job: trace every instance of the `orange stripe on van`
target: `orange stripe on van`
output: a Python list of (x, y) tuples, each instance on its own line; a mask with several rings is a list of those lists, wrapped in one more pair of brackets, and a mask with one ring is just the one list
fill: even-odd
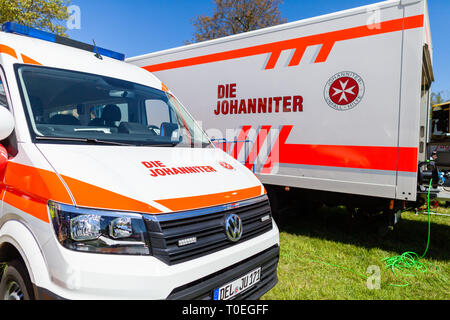
[[(53, 172), (24, 165), (13, 162), (9, 162), (6, 169), (4, 182), (0, 182), (0, 189), (6, 203), (45, 222), (49, 222), (47, 210), (47, 202), (50, 200), (66, 204), (73, 204), (72, 199), (66, 187), (57, 174)], [(147, 204), (92, 185), (69, 177), (62, 177), (75, 199), (77, 206), (114, 210), (139, 212), (148, 213), (161, 213), (161, 211)]]
[(8, 46), (0, 44), (0, 53), (8, 54), (9, 55), (17, 59), (17, 55), (14, 49)]
[(163, 91), (168, 92), (170, 91), (167, 86), (163, 83), (161, 83), (162, 89)]
[(0, 201), (4, 200), (3, 199), (4, 194), (5, 194), (6, 187), (0, 180)]
[(48, 223), (49, 219), (47, 209), (47, 201), (52, 200), (63, 203), (72, 204), (72, 200), (64, 185), (56, 174), (57, 173), (20, 164), (13, 162), (9, 162), (6, 167), (5, 176), (0, 188), (5, 189), (4, 198), (4, 202), (43, 221)]
[(49, 223), (49, 217), (47, 209), (47, 201), (46, 201), (39, 197), (35, 197), (28, 194), (12, 188), (7, 188), (4, 197), (4, 202), (26, 213), (31, 215), (40, 220), (44, 222)]
[(41, 66), (42, 64), (38, 62), (23, 54), (21, 54), (22, 59), (24, 63), (29, 64), (39, 65)]
[(4, 183), (8, 189), (13, 189), (20, 193), (27, 194), (31, 197), (39, 198), (44, 201), (52, 200), (63, 203), (72, 204), (72, 200), (66, 188), (59, 178), (57, 174), (53, 172), (13, 162), (8, 162), (5, 175)]
[(234, 202), (239, 201), (245, 200), (261, 196), (261, 185), (256, 187), (248, 188), (239, 190), (221, 193), (198, 196), (179, 198), (173, 199), (157, 200), (156, 202), (174, 211), (184, 211), (208, 207), (221, 205)]
[(160, 213), (163, 212), (147, 204), (119, 194), (78, 180), (67, 176), (61, 176), (70, 190), (76, 202), (77, 206), (102, 209), (112, 210), (127, 211), (145, 213)]
[(298, 65), (307, 46), (323, 45), (314, 63), (320, 63), (326, 61), (336, 42), (400, 31), (409, 29), (420, 28), (424, 26), (424, 15), (418, 15), (409, 17), (382, 22), (378, 25), (374, 26), (367, 25), (346, 29), (320, 34), (265, 44), (206, 55), (178, 60), (142, 67), (148, 71), (154, 72), (198, 65), (252, 56), (264, 54), (271, 54), (270, 58), (266, 66), (266, 70), (274, 68), (279, 58), (282, 51), (286, 50), (297, 49), (291, 60), (290, 66)]

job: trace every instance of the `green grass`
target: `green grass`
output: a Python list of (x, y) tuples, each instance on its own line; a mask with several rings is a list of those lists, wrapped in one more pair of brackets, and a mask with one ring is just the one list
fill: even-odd
[[(392, 231), (382, 237), (377, 233), (378, 228), (375, 221), (354, 219), (342, 208), (322, 208), (317, 213), (310, 216), (294, 213), (285, 216), (279, 221), (280, 235), (280, 258), (278, 270), (279, 281), (276, 287), (267, 293), (262, 300), (426, 300), (450, 300), (450, 217), (431, 216), (431, 238), (429, 251), (421, 261), (429, 267), (427, 273), (413, 272), (415, 277), (409, 277), (403, 274), (397, 277), (389, 270), (385, 270), (384, 258), (399, 255), (407, 251), (414, 251), (421, 257), (426, 247), (428, 227), (428, 215), (417, 215), (413, 212), (404, 212), (401, 220)], [(367, 268), (372, 265), (378, 266), (381, 271), (381, 288), (370, 290), (367, 285)], [(404, 284), (406, 280), (410, 284), (406, 287), (396, 287), (391, 284)], [(450, 209), (440, 208), (438, 212), (450, 213)]]

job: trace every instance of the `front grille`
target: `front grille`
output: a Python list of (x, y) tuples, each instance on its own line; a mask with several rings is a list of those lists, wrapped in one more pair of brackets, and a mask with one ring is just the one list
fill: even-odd
[(214, 290), (219, 288), (224, 285), (253, 270), (258, 267), (261, 267), (261, 280), (256, 285), (236, 296), (232, 300), (257, 300), (277, 284), (278, 280), (277, 275), (277, 269), (279, 258), (279, 246), (274, 246), (234, 265), (191, 283), (184, 285), (173, 290), (167, 298), (169, 300), (212, 300), (214, 296)]
[[(272, 223), (271, 210), (267, 195), (263, 197), (233, 204), (187, 212), (155, 216), (146, 216), (145, 220), (148, 230), (152, 253), (152, 255), (166, 263), (172, 265), (191, 260), (232, 246), (260, 235), (272, 229)], [(228, 239), (225, 230), (225, 219), (231, 214), (237, 215), (241, 218), (243, 225), (243, 233), (241, 239), (235, 243)], [(195, 238), (197, 242), (184, 246), (180, 246), (178, 241)]]

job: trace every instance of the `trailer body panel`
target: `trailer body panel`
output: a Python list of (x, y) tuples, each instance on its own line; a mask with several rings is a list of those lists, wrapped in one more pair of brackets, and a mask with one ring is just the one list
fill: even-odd
[(418, 160), (425, 158), (426, 149), (420, 146), (426, 139), (428, 91), (422, 89), (424, 69), (424, 49), (432, 57), (432, 48), (426, 0), (413, 1), (388, 1), (314, 18), (132, 58), (127, 61), (154, 73), (176, 94), (211, 137), (231, 141), (250, 141), (250, 143), (228, 143), (226, 150), (254, 171), (263, 183), (276, 185), (404, 200), (416, 200)]

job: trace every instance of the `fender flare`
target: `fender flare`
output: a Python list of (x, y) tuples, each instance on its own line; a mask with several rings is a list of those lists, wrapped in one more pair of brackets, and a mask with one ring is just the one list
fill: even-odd
[(9, 220), (0, 229), (0, 245), (7, 243), (13, 246), (20, 254), (25, 264), (31, 281), (34, 286), (43, 287), (47, 287), (50, 282), (50, 279), (46, 263), (42, 252), (38, 244), (36, 239), (29, 229), (22, 223), (17, 220)]

